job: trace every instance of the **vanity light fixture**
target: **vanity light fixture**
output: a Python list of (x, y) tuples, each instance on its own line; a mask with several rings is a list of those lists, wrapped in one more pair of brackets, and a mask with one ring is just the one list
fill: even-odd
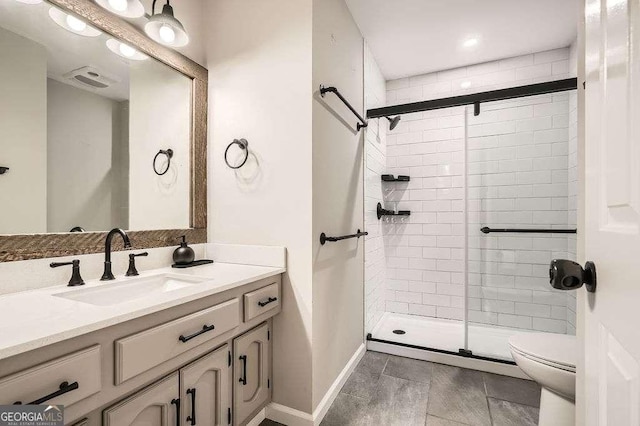
[(157, 0), (153, 0), (152, 7), (152, 15), (149, 21), (144, 28), (147, 35), (158, 43), (171, 47), (181, 47), (189, 44), (189, 38), (182, 24), (174, 16), (173, 9), (170, 4), (170, 0), (164, 5), (161, 13), (155, 15), (155, 5)]
[(75, 16), (66, 13), (54, 7), (49, 9), (49, 15), (52, 20), (61, 27), (75, 34), (88, 37), (96, 37), (102, 34), (100, 31), (90, 26), (80, 19)]
[(144, 7), (140, 0), (96, 0), (96, 3), (105, 9), (117, 15), (127, 18), (138, 18), (144, 16), (145, 12)]
[(148, 56), (140, 52), (129, 45), (112, 38), (111, 38), (106, 41), (107, 47), (114, 53), (126, 59), (140, 61), (148, 59)]

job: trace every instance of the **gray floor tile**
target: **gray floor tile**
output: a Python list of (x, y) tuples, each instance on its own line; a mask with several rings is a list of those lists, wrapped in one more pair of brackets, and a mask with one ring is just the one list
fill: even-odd
[(540, 388), (538, 384), (532, 381), (488, 373), (483, 374), (486, 387), (487, 396), (516, 403), (539, 407), (540, 403)]
[(450, 420), (444, 419), (437, 417), (429, 415), (428, 414), (427, 419), (426, 426), (467, 426), (463, 423), (461, 423)]
[(426, 418), (427, 404), (429, 392), (429, 384), (382, 375), (380, 379), (377, 391), (366, 408), (366, 425), (375, 426), (382, 425), (391, 426), (395, 425), (400, 426), (425, 426)]
[(413, 359), (395, 356), (389, 356), (386, 366), (383, 372), (384, 375), (400, 378), (408, 380), (417, 381), (425, 383), (429, 383), (431, 378), (431, 373), (433, 364), (429, 362)]
[(262, 421), (259, 426), (285, 426), (280, 423), (273, 421), (269, 419), (266, 419)]
[(388, 359), (390, 355), (386, 354), (372, 351), (367, 351), (357, 366), (355, 370), (363, 374), (369, 375), (374, 378), (378, 378), (384, 369)]
[(428, 413), (435, 416), (473, 425), (490, 425), (490, 417), (484, 387), (482, 372), (438, 364), (434, 364), (432, 374), (428, 405)]
[(388, 355), (375, 352), (367, 351), (364, 356), (341, 390), (341, 392), (364, 399), (368, 402), (375, 393), (377, 388), (379, 379), (387, 363)]
[(488, 398), (492, 418), (493, 422), (493, 426), (537, 426), (539, 410), (538, 408), (492, 398)]
[(365, 417), (365, 410), (367, 405), (367, 401), (363, 399), (343, 393), (339, 393), (321, 423), (321, 426), (332, 426), (355, 425), (364, 425)]

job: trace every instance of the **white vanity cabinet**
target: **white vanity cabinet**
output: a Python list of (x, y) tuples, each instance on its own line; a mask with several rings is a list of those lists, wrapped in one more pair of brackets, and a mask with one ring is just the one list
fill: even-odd
[(234, 425), (241, 425), (259, 410), (270, 399), (271, 389), (271, 360), (270, 327), (265, 323), (234, 339), (234, 398)]

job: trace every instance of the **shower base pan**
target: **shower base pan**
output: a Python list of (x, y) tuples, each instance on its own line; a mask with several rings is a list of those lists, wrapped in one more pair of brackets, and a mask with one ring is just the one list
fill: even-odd
[(469, 352), (464, 350), (464, 323), (460, 321), (391, 313), (385, 313), (371, 333), (367, 335), (367, 349), (413, 358), (453, 365), (517, 377), (527, 378), (515, 364), (509, 350), (508, 340), (511, 335), (528, 331), (524, 330), (474, 324), (469, 324), (468, 345)]

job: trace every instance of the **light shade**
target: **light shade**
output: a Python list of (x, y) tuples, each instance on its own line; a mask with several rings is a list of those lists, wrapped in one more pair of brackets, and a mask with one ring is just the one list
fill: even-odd
[(113, 13), (126, 18), (136, 18), (144, 16), (145, 11), (143, 5), (140, 0), (96, 0), (96, 3), (105, 9)]
[(115, 39), (111, 38), (106, 41), (107, 47), (114, 53), (126, 59), (140, 61), (148, 59), (148, 56), (142, 53), (130, 46)]
[(148, 36), (157, 42), (164, 45), (172, 47), (181, 47), (188, 44), (189, 38), (182, 24), (174, 17), (172, 8), (168, 3), (163, 6), (162, 14), (154, 14), (144, 28)]
[(84, 21), (71, 14), (68, 14), (52, 6), (49, 10), (49, 16), (54, 22), (66, 30), (78, 35), (89, 37), (96, 37), (102, 34), (102, 32), (90, 26)]

